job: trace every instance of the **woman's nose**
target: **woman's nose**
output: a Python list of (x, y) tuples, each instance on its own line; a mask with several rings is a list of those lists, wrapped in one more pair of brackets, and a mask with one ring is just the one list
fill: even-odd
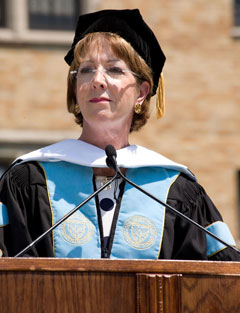
[(104, 89), (107, 87), (107, 84), (104, 70), (99, 68), (98, 67), (95, 72), (92, 79), (92, 84), (94, 89), (101, 87), (99, 88)]

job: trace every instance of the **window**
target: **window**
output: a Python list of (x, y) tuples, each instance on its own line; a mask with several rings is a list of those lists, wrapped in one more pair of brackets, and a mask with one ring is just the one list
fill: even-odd
[(4, 0), (0, 0), (0, 27), (4, 27), (6, 26), (5, 19), (6, 15), (5, 6), (5, 2)]
[(30, 29), (55, 30), (74, 30), (77, 20), (78, 16), (81, 11), (80, 2), (73, 0), (28, 0), (28, 4), (29, 26)]
[(234, 3), (234, 25), (238, 27), (240, 27), (240, 0), (235, 0)]
[(73, 33), (79, 15), (87, 12), (92, 9), (92, 1), (82, 0), (0, 0), (0, 42), (4, 43), (23, 44), (30, 44), (65, 45), (69, 46), (71, 44), (73, 37)]
[(233, 37), (239, 38), (240, 36), (240, 0), (233, 0), (233, 26), (232, 31)]

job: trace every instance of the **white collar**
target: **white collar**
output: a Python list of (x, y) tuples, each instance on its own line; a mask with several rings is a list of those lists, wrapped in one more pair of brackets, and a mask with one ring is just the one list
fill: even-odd
[[(48, 161), (53, 162), (60, 161), (64, 161), (85, 166), (94, 167), (106, 167), (106, 155), (104, 150), (80, 140), (72, 139), (68, 139), (52, 145), (50, 145), (21, 156), (17, 159), (22, 162), (33, 161)], [(195, 176), (184, 165), (174, 162), (158, 153), (138, 145), (130, 145), (117, 151), (117, 162), (119, 167), (132, 168), (145, 167), (152, 166), (163, 167), (180, 171), (195, 179)]]

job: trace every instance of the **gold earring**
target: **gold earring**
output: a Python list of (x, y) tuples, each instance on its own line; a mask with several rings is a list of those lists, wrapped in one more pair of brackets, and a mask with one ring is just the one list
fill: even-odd
[(75, 114), (79, 114), (81, 112), (80, 108), (78, 104), (75, 104), (74, 108), (74, 112)]
[(140, 114), (141, 112), (141, 104), (139, 103), (137, 103), (135, 107), (135, 112), (136, 114)]

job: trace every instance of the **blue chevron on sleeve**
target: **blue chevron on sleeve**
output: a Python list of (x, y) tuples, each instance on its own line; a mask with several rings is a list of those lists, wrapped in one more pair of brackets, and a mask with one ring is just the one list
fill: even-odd
[[(227, 243), (232, 246), (236, 246), (236, 244), (227, 224), (221, 221), (218, 221), (206, 227), (206, 229)], [(214, 238), (207, 234), (207, 256), (209, 257), (226, 248), (226, 246)]]
[(9, 222), (7, 207), (4, 204), (0, 202), (0, 227), (4, 226), (10, 223)]

